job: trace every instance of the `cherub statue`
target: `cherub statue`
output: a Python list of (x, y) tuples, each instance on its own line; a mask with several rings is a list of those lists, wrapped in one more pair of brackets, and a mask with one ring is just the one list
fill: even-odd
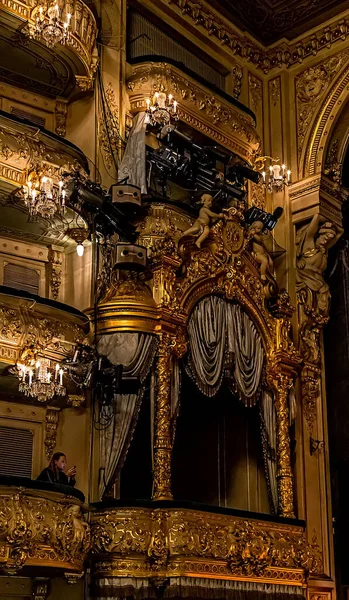
[(266, 237), (270, 234), (269, 229), (263, 232), (264, 228), (264, 224), (260, 221), (256, 220), (250, 225), (248, 229), (251, 235), (251, 239), (252, 253), (255, 259), (260, 265), (260, 272), (262, 281), (266, 281), (268, 272), (271, 276), (273, 272), (273, 262), (266, 247), (265, 242)]
[(342, 234), (343, 230), (319, 215), (314, 215), (310, 223), (300, 228), (297, 234), (296, 239), (297, 253), (296, 257), (297, 275), (297, 280), (296, 284), (298, 293), (310, 291), (307, 295), (305, 301), (309, 309), (313, 309), (327, 316), (329, 307), (330, 293), (328, 284), (324, 281), (323, 274), (327, 266), (328, 254), (329, 248), (334, 245)]
[(212, 205), (213, 199), (210, 194), (203, 194), (201, 198), (201, 204), (203, 205), (199, 212), (199, 217), (195, 221), (193, 225), (186, 231), (185, 231), (181, 237), (181, 239), (188, 235), (194, 236), (199, 234), (197, 239), (194, 244), (199, 248), (200, 248), (205, 239), (208, 237), (212, 223), (216, 220), (225, 218), (223, 213), (218, 214), (211, 211), (210, 209)]

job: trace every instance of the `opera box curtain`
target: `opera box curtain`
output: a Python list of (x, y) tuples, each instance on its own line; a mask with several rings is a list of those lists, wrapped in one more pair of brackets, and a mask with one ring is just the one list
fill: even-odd
[(144, 382), (152, 366), (157, 346), (157, 339), (150, 334), (130, 333), (117, 333), (100, 337), (98, 344), (98, 351), (105, 356), (115, 365), (123, 365), (123, 377), (137, 377), (141, 385), (137, 394), (115, 394), (113, 401), (113, 413), (106, 427), (102, 428), (100, 432), (100, 462), (102, 475), (99, 490), (101, 498), (116, 479), (124, 463), (137, 421), (144, 390)]
[(189, 351), (186, 369), (191, 378), (195, 381), (201, 392), (210, 397), (217, 393), (224, 377), (229, 387), (247, 407), (254, 406), (260, 400), (261, 433), (266, 475), (271, 509), (273, 513), (277, 513), (278, 504), (276, 470), (276, 413), (273, 395), (269, 390), (263, 389), (263, 373), (265, 357), (261, 339), (255, 325), (239, 305), (230, 303), (217, 296), (209, 296), (200, 301), (194, 309), (188, 323)]
[(260, 337), (252, 321), (239, 305), (231, 304), (216, 296), (209, 296), (201, 301), (194, 309), (188, 324), (188, 334), (190, 346), (190, 350), (186, 367), (188, 373), (194, 380), (202, 392), (208, 396), (213, 396), (218, 392), (224, 376), (227, 377), (230, 387), (247, 406), (255, 405), (260, 393), (264, 361), (264, 353)]

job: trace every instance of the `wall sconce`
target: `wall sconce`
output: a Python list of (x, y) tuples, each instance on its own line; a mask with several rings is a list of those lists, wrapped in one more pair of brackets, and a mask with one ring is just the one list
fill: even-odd
[(317, 440), (310, 437), (310, 454), (311, 456), (321, 449), (325, 448), (324, 447), (324, 441), (322, 440)]
[(68, 229), (67, 234), (75, 241), (77, 245), (76, 249), (79, 257), (82, 257), (84, 253), (84, 247), (83, 243), (89, 236), (89, 231), (88, 229), (76, 227), (77, 228), (74, 228)]
[[(256, 158), (255, 167), (259, 162), (262, 166), (257, 168), (257, 170), (263, 169), (261, 170), (262, 177), (262, 184), (268, 193), (278, 192), (282, 192), (287, 186), (291, 184), (291, 172), (285, 164), (278, 164), (280, 159), (267, 156)], [(269, 167), (266, 166), (268, 159), (269, 161)]]

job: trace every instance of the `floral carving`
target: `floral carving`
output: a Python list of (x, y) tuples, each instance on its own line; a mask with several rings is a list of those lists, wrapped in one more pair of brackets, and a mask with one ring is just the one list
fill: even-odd
[[(215, 573), (219, 567), (225, 575), (232, 574), (236, 576), (267, 576), (271, 569), (275, 567), (286, 572), (290, 569), (303, 569), (304, 575), (321, 572), (321, 558), (315, 541), (308, 543), (302, 528), (295, 526), (280, 526), (262, 521), (246, 520), (204, 512), (173, 509), (126, 509), (122, 508), (97, 512), (92, 515), (92, 531), (93, 549), (96, 556), (95, 568), (99, 573), (122, 572), (124, 563), (128, 563), (127, 557), (132, 555), (134, 563), (127, 568), (136, 572), (138, 563), (140, 570), (147, 572), (149, 576), (155, 575), (159, 568), (166, 570), (168, 575), (180, 571), (182, 563), (187, 571), (190, 562), (201, 563), (206, 573), (211, 565)], [(103, 553), (104, 561), (100, 562), (98, 553)], [(140, 539), (140, 544), (134, 546), (134, 539)], [(116, 557), (121, 557), (121, 561), (115, 561)]]
[(339, 150), (338, 145), (338, 138), (334, 138), (329, 148), (325, 163), (324, 174), (331, 178), (333, 182), (337, 185), (338, 189), (340, 189), (342, 170), (342, 164), (339, 160), (338, 154)]
[(252, 106), (254, 110), (258, 110), (259, 105), (262, 101), (262, 81), (254, 76), (250, 72), (248, 76), (249, 92)]
[(269, 83), (269, 92), (270, 96), (273, 106), (275, 106), (280, 102), (281, 96), (281, 86), (280, 77), (276, 77), (278, 78), (272, 79)]
[(45, 453), (47, 460), (51, 459), (54, 449), (56, 445), (56, 440), (59, 418), (59, 410), (47, 408), (45, 416), (45, 440), (44, 438)]
[(105, 104), (104, 110), (101, 109), (101, 115), (99, 121), (99, 139), (105, 162), (109, 169), (115, 168), (118, 162), (120, 149), (121, 139), (119, 128), (119, 111), (115, 96), (115, 92), (110, 81), (105, 90), (105, 96), (102, 100)]
[(239, 33), (233, 26), (229, 26), (219, 13), (211, 8), (208, 3), (204, 3), (197, 0), (164, 0), (169, 4), (174, 5), (188, 21), (197, 28), (204, 28), (211, 37), (216, 38), (218, 45), (224, 44), (230, 50), (232, 55), (248, 59), (256, 68), (262, 70), (266, 75), (273, 68), (289, 67), (294, 64), (302, 63), (305, 59), (315, 57), (320, 50), (330, 48), (334, 44), (342, 43), (348, 37), (349, 31), (348, 23), (340, 16), (331, 25), (327, 25), (312, 35), (305, 35), (302, 39), (295, 42), (287, 42), (283, 39), (280, 44), (276, 44), (271, 48), (267, 48), (250, 37)]
[[(56, 562), (64, 563), (65, 568), (74, 569), (81, 571), (82, 565), (90, 546), (90, 537), (89, 526), (85, 521), (79, 505), (66, 504), (40, 497), (31, 497), (22, 491), (9, 494), (3, 491), (0, 497), (0, 548), (8, 547), (8, 556), (5, 569), (12, 571), (21, 568), (30, 559), (32, 565), (37, 560), (38, 566), (43, 561), (50, 565)], [(48, 549), (48, 556), (44, 555)]]

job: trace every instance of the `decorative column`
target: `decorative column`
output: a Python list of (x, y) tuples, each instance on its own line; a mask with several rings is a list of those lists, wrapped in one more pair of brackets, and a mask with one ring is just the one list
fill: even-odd
[(157, 354), (156, 377), (157, 382), (155, 409), (154, 453), (153, 492), (153, 500), (167, 500), (172, 499), (171, 484), (171, 456), (172, 452), (171, 433), (171, 357), (175, 342), (175, 338), (163, 332), (160, 336), (160, 341)]
[(291, 466), (290, 446), (288, 393), (292, 384), (292, 379), (289, 374), (284, 373), (280, 364), (269, 376), (270, 384), (274, 391), (274, 395), (277, 418), (277, 473), (278, 495), (278, 511), (281, 517), (294, 517), (293, 477)]
[(167, 333), (161, 333), (157, 354), (156, 377), (155, 425), (154, 436), (154, 460), (153, 483), (153, 500), (171, 500), (173, 496), (171, 490), (171, 470), (172, 448), (171, 423), (171, 361), (173, 354), (179, 357), (184, 354), (186, 347), (185, 338), (181, 330), (175, 335)]
[[(329, 314), (330, 291), (328, 283), (322, 276), (327, 264), (328, 250), (341, 236), (341, 199), (335, 183), (322, 174), (318, 173), (292, 185), (290, 192), (290, 205), (295, 232), (295, 263), (294, 284), (297, 300), (297, 320), (294, 324), (295, 337), (303, 362), (298, 391), (298, 402), (301, 409), (298, 414), (296, 424), (298, 456), (303, 454), (301, 462), (296, 463), (297, 475), (302, 484), (297, 487), (299, 517), (307, 520), (308, 540), (318, 544), (321, 558), (320, 565), (312, 581), (311, 586), (317, 596), (320, 587), (329, 598), (332, 594), (334, 575), (332, 517), (327, 428), (327, 410), (324, 366), (322, 348), (322, 330), (328, 320)], [(314, 596), (309, 589), (309, 597)]]

